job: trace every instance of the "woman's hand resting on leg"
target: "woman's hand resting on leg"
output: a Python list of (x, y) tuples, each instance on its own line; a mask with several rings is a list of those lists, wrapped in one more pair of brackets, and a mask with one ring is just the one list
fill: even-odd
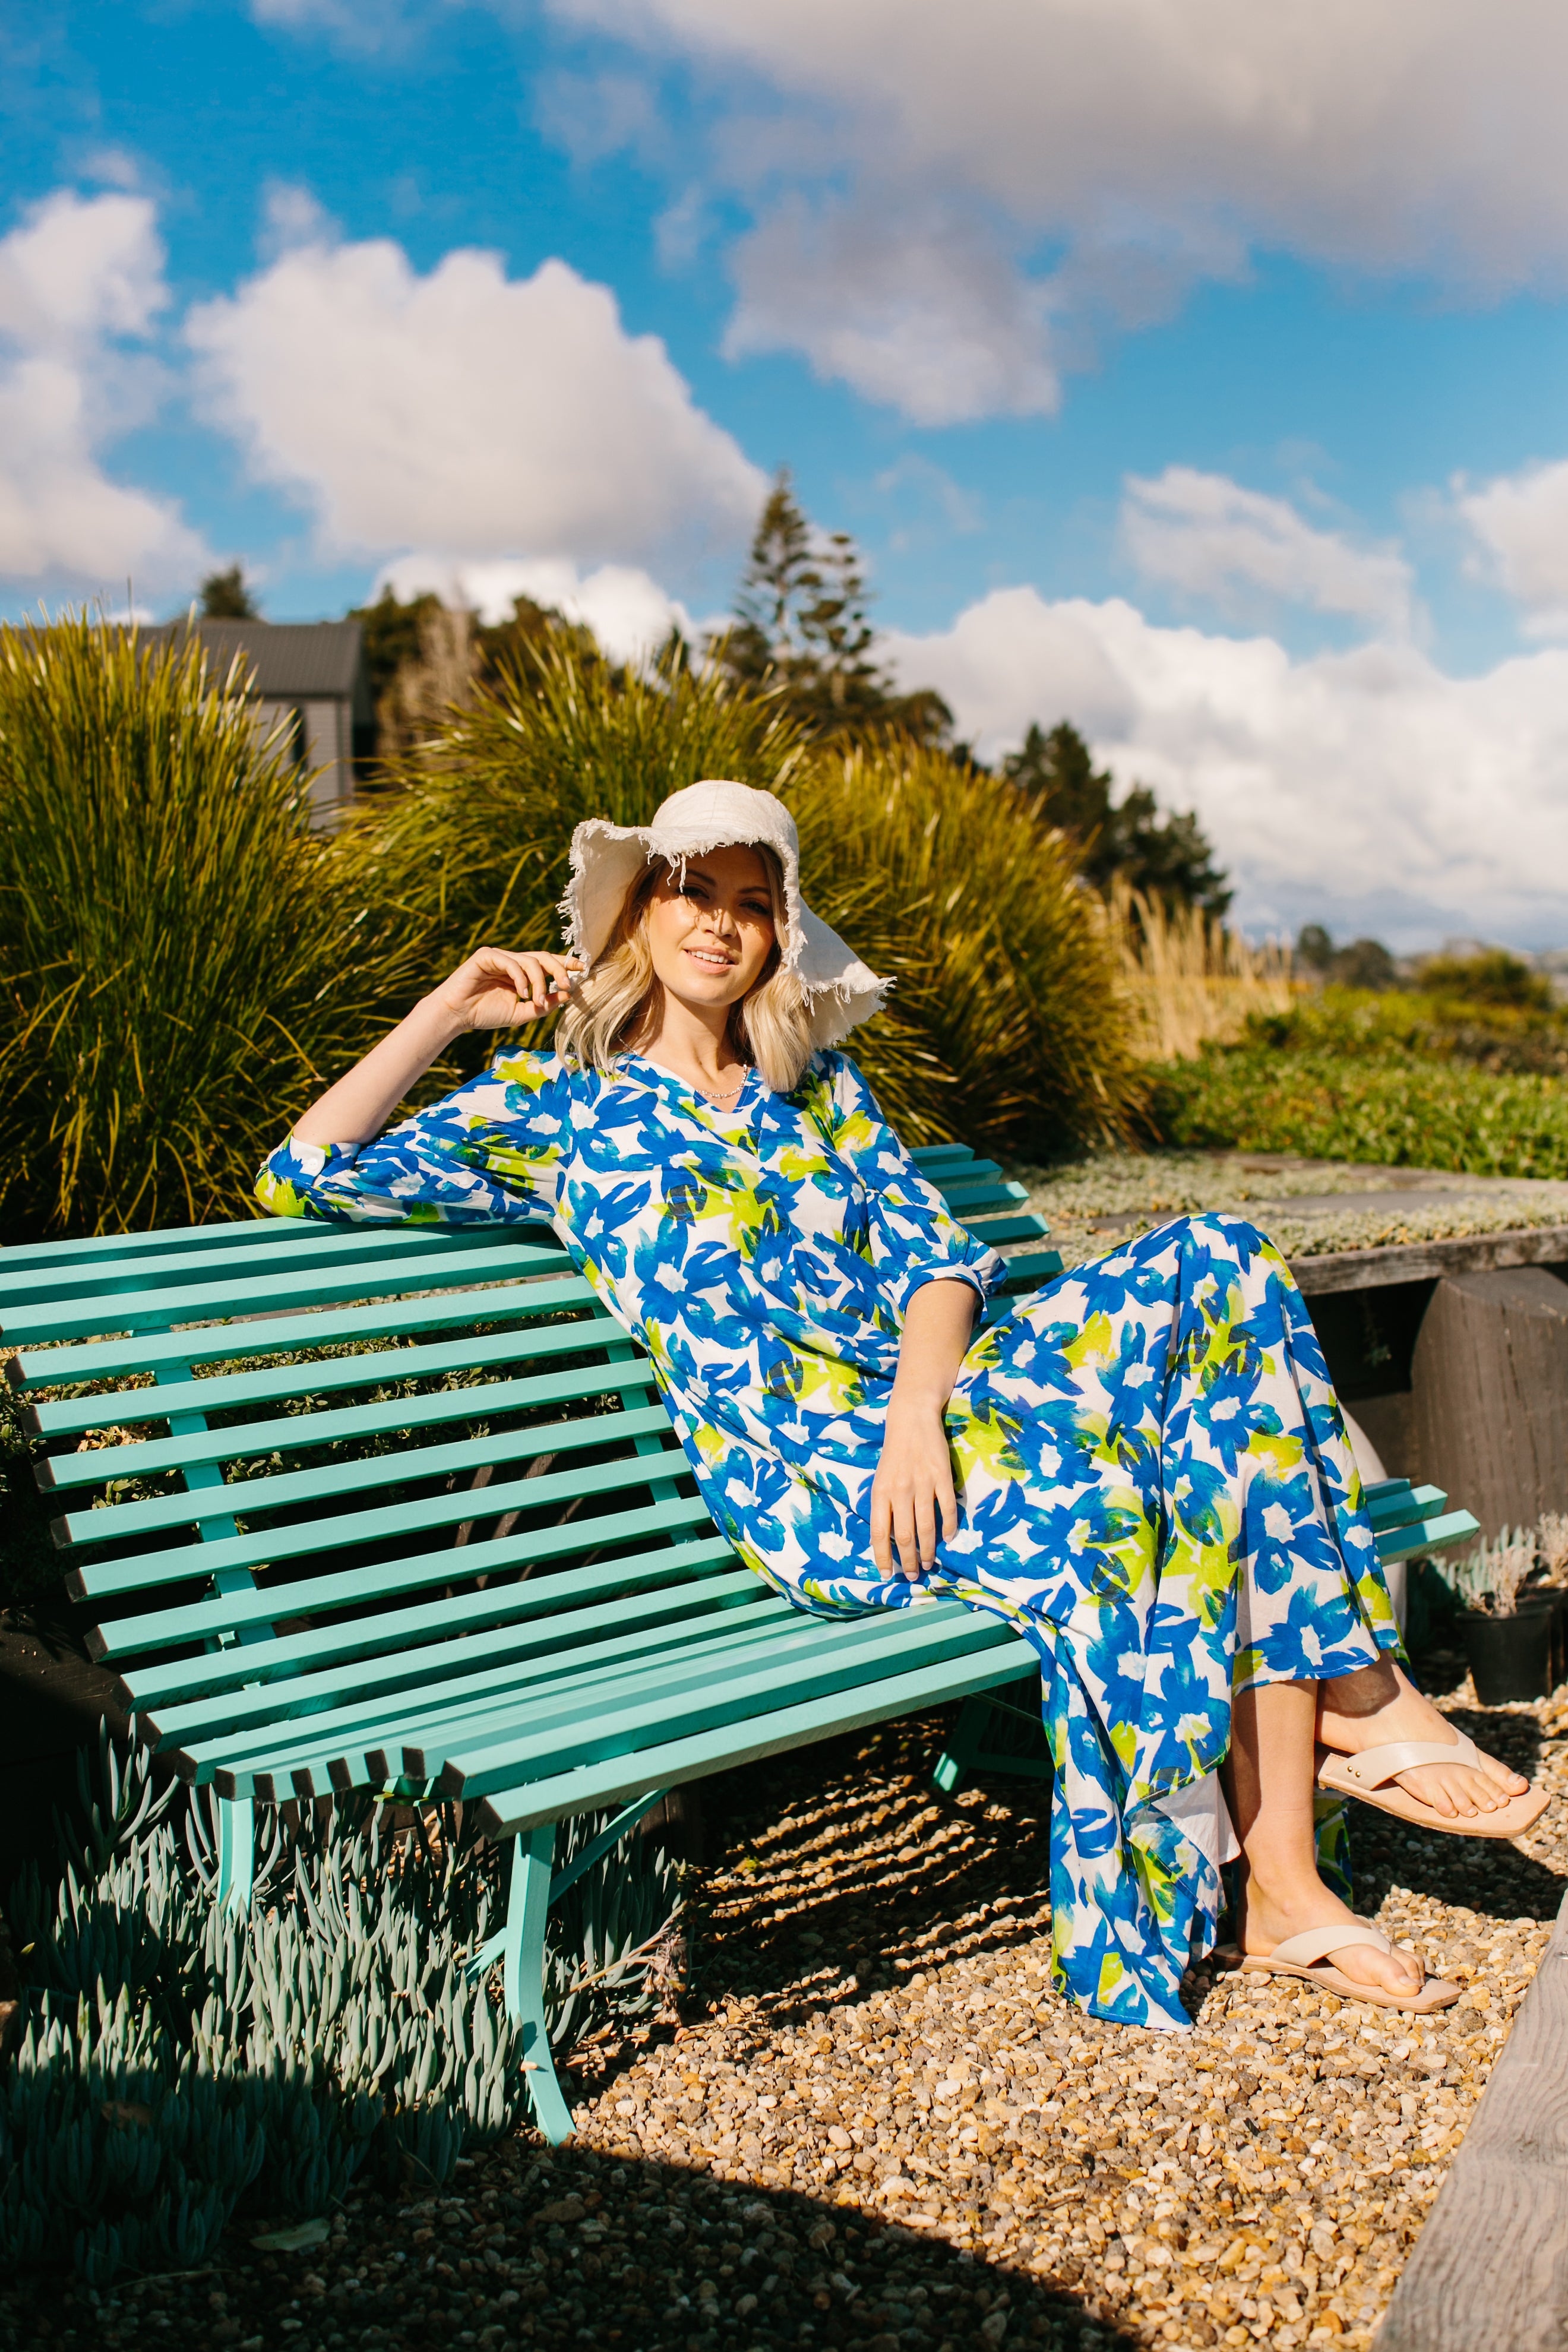
[(897, 1371), (888, 1408), (881, 1456), (870, 1493), (870, 1529), (873, 1556), (880, 1573), (915, 1580), (933, 1564), (938, 1539), (951, 1539), (958, 1529), (957, 1502), (943, 1415), (973, 1329), (978, 1302), (975, 1291), (963, 1280), (935, 1278), (914, 1292), (906, 1310)]
[(884, 1576), (901, 1575), (912, 1581), (933, 1564), (938, 1536), (950, 1540), (957, 1529), (957, 1507), (951, 1460), (942, 1411), (921, 1402), (900, 1403), (896, 1396), (889, 1409), (881, 1456), (871, 1491), (870, 1517), (872, 1549), (877, 1567)]

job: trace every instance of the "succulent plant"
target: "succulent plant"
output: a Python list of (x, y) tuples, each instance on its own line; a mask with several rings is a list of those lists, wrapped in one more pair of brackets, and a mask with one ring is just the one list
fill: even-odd
[[(218, 1904), (216, 1826), (205, 1791), (192, 1792), (177, 1824), (171, 1791), (156, 1792), (146, 1750), (121, 1748), (105, 1732), (81, 1762), (79, 1817), (58, 1821), (57, 1873), (26, 1865), (6, 1899), (25, 1977), (20, 2035), (0, 2085), (0, 2263), (71, 2262), (87, 2284), (103, 2287), (122, 2269), (189, 2266), (209, 2255), (241, 2197), (289, 2219), (321, 2213), (367, 2162), (392, 2175), (407, 2162), (437, 2184), (449, 2179), (463, 2147), (512, 2129), (525, 2112), (520, 2030), (506, 2015), (497, 1967), (472, 1967), (505, 1915), (507, 1859), (455, 1805), (417, 1806), (413, 1831), (393, 1835), (387, 1808), (368, 1794), (271, 1819), (247, 1914)], [(553, 2046), (567, 2046), (606, 2018), (656, 2002), (679, 1931), (679, 1872), (635, 1832), (575, 1881), (552, 1916), (544, 1990)], [(600, 1832), (604, 1816), (563, 1825), (563, 1864)]]

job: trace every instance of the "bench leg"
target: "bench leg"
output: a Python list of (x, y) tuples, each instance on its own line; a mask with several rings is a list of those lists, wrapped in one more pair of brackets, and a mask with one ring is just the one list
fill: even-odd
[(218, 1801), (218, 1903), (237, 1913), (249, 1910), (254, 1885), (255, 1855), (255, 1801), (249, 1797)]
[(523, 2054), (528, 2095), (537, 2126), (549, 2143), (558, 2146), (572, 2137), (574, 2125), (553, 2066), (543, 2000), (543, 1969), (555, 1840), (554, 1824), (547, 1824), (515, 1837), (508, 1913), (504, 1934), (504, 1990), (509, 2017), (523, 2025)]
[[(972, 1696), (964, 1702), (947, 1747), (933, 1769), (932, 1786), (940, 1795), (954, 1796), (969, 1774), (975, 1769), (994, 1771), (1011, 1777), (1051, 1780), (1055, 1773), (1041, 1729), (1038, 1710), (1038, 1680), (1031, 1675), (1016, 1685)], [(1026, 1744), (1020, 1746), (1020, 1726)]]
[(983, 1696), (973, 1695), (964, 1701), (948, 1744), (932, 1771), (932, 1785), (939, 1793), (949, 1796), (956, 1794), (980, 1750), (989, 1708)]

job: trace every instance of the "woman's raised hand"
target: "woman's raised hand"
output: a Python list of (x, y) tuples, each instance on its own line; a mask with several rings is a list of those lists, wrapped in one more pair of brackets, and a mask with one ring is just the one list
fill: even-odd
[(496, 1029), (534, 1020), (563, 1005), (583, 968), (580, 960), (544, 951), (515, 952), (481, 946), (432, 993), (463, 1030)]

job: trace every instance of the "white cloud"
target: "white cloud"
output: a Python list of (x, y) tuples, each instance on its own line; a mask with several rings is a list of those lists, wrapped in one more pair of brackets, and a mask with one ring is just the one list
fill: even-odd
[(1357, 548), (1341, 535), (1310, 525), (1289, 502), (1246, 488), (1226, 478), (1173, 465), (1156, 478), (1128, 478), (1121, 515), (1121, 531), (1129, 554), (1144, 577), (1212, 601), (1230, 614), (1245, 614), (1261, 599), (1352, 616), (1400, 635), (1408, 633), (1412, 615), (1412, 573), (1405, 559), (1392, 551)]
[(377, 553), (420, 546), (459, 550), (466, 558), (546, 554), (578, 563), (658, 562), (673, 570), (713, 548), (731, 552), (745, 541), (766, 486), (731, 436), (697, 407), (660, 340), (626, 332), (613, 294), (552, 259), (524, 280), (509, 279), (497, 254), (457, 249), (422, 278), (393, 240), (337, 244), (318, 224), (238, 290), (193, 310), (185, 330), (202, 362), (209, 414), (245, 442), (258, 477), (284, 486), (314, 511), (325, 549)]
[[(740, 248), (736, 348), (799, 348), (816, 367), (929, 421), (1049, 404), (1052, 373), (1103, 322), (1131, 324), (1165, 313), (1197, 279), (1237, 276), (1252, 252), (1282, 249), (1335, 268), (1420, 275), (1463, 294), (1568, 284), (1568, 165), (1561, 133), (1561, 93), (1568, 75), (1568, 16), (1555, 0), (1508, 0), (1500, 16), (1467, 0), (550, 0), (559, 20), (692, 65), (711, 129), (706, 153), (710, 180), (752, 205), (757, 223)], [(984, 253), (977, 274), (951, 257)]]
[(1030, 587), (994, 592), (939, 634), (893, 636), (887, 650), (903, 681), (936, 685), (953, 708), (961, 731), (992, 751), (1017, 742), (1030, 721), (1071, 717), (1123, 783), (1147, 782), (1168, 806), (1194, 806), (1239, 885), (1237, 914), (1249, 928), (1294, 928), (1307, 919), (1415, 946), (1458, 931), (1545, 946), (1568, 941), (1568, 649), (1543, 649), (1470, 679), (1447, 676), (1413, 646), (1383, 645), (1297, 661), (1268, 636), (1240, 639), (1155, 625), (1124, 601), (1047, 603)]
[(123, 592), (128, 577), (148, 591), (186, 582), (208, 557), (203, 544), (165, 500), (116, 483), (102, 470), (101, 453), (118, 436), (144, 421), (156, 403), (162, 381), (142, 348), (167, 299), (153, 207), (144, 196), (111, 193), (89, 199), (61, 189), (37, 205), (0, 243), (0, 577), (46, 592)]
[(1478, 489), (1460, 488), (1457, 501), (1459, 513), (1479, 543), (1485, 570), (1524, 608), (1527, 633), (1542, 635), (1568, 635), (1568, 460), (1531, 467), (1513, 476), (1500, 478)]
[(670, 596), (645, 570), (608, 564), (584, 575), (569, 562), (550, 559), (468, 562), (414, 552), (397, 559), (378, 574), (373, 595), (388, 585), (402, 601), (432, 591), (450, 606), (467, 606), (490, 625), (510, 617), (519, 593), (588, 625), (612, 659), (622, 662), (640, 661), (655, 651), (674, 626), (696, 643), (708, 625), (694, 621), (684, 604)]
[(1059, 380), (1047, 343), (1047, 296), (973, 226), (928, 209), (925, 220), (833, 201), (815, 207), (792, 198), (742, 240), (732, 257), (740, 299), (724, 341), (726, 356), (795, 348), (805, 352), (819, 377), (843, 380), (870, 400), (898, 407), (920, 424), (937, 426), (996, 413), (1050, 413), (1059, 403)]

